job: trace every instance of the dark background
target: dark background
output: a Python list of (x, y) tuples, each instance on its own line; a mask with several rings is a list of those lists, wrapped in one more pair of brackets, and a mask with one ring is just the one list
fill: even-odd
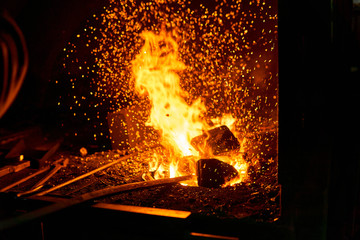
[(357, 116), (358, 94), (357, 83), (359, 79), (359, 43), (358, 10), (354, 8), (351, 1), (323, 1), (279, 1), (279, 57), (280, 105), (279, 144), (279, 167), (280, 181), (283, 186), (283, 217), (294, 223), (296, 227), (295, 236), (299, 239), (360, 239), (359, 223), (360, 217), (359, 205), (360, 201), (358, 137), (359, 133)]
[(16, 121), (17, 127), (22, 128), (27, 127), (26, 125), (34, 123), (40, 123), (43, 125), (58, 126), (61, 121), (57, 118), (62, 116), (57, 105), (59, 93), (59, 89), (55, 86), (55, 80), (61, 70), (64, 56), (63, 50), (68, 42), (72, 40), (75, 34), (83, 28), (87, 20), (96, 12), (103, 7), (106, 1), (95, 0), (59, 1), (61, 0), (49, 1), (44, 0), (36, 1), (21, 0), (7, 1), (0, 2), (0, 9), (9, 13), (16, 21), (23, 32), (26, 40), (29, 53), (29, 69), (23, 86), (15, 102), (0, 122), (4, 126), (13, 126)]
[[(295, 1), (279, 0), (279, 77), (280, 81), (279, 162), (280, 182), (283, 188), (282, 205), (282, 219), (280, 223), (287, 227), (293, 233), (294, 239), (360, 239), (360, 170), (358, 104), (360, 71), (359, 44), (359, 10), (354, 8), (351, 1), (329, 0), (309, 1)], [(67, 43), (93, 13), (102, 8), (106, 1), (95, 0), (51, 1), (10, 0), (0, 2), (0, 9), (5, 9), (17, 22), (24, 34), (28, 45), (30, 60), (29, 70), (23, 86), (14, 104), (0, 121), (1, 128), (14, 129), (36, 124), (43, 125), (50, 129), (57, 126), (61, 113), (57, 112), (57, 93), (51, 81), (61, 59), (61, 54)]]

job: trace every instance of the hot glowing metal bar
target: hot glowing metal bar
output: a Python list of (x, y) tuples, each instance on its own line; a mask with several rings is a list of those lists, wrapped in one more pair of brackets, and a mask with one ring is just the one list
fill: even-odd
[(116, 204), (100, 203), (93, 205), (93, 207), (97, 208), (115, 210), (128, 212), (144, 214), (160, 216), (167, 217), (180, 218), (184, 219), (190, 216), (192, 212), (186, 211), (174, 210), (164, 209), (145, 207), (132, 206)]
[[(187, 211), (175, 210), (167, 209), (153, 208), (147, 207), (131, 206), (118, 204), (108, 203), (97, 203), (93, 205), (92, 206), (92, 207), (102, 209), (107, 209), (111, 210), (128, 212), (144, 214), (160, 216), (178, 218), (184, 219), (190, 216), (191, 212)], [(68, 200), (67, 199), (50, 196), (31, 196), (27, 199), (37, 200), (56, 203), (62, 202), (66, 202)]]
[(239, 240), (239, 238), (238, 237), (234, 237), (224, 236), (216, 235), (201, 233), (191, 232), (190, 235), (192, 236), (205, 238), (210, 239), (216, 239), (233, 240)]

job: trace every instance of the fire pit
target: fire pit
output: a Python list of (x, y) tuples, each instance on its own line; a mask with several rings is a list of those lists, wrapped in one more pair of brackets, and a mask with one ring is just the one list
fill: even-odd
[[(350, 86), (358, 80), (359, 66), (356, 56), (359, 46), (356, 31), (356, 6), (352, 8), (351, 3), (339, 1), (267, 1), (200, 1), (129, 1), (80, 0), (76, 1), (20, 1), (1, 1), (0, 8), (5, 9), (18, 25), (18, 30), (5, 23), (1, 25), (1, 69), (8, 63), (9, 69), (0, 78), (14, 79), (24, 75), (24, 83), (14, 101), (0, 121), (0, 227), (14, 225), (0, 232), (0, 239), (67, 239), (71, 238), (186, 239), (220, 238), (231, 239), (358, 239), (359, 231), (359, 168), (356, 134), (357, 89)], [(170, 133), (160, 129), (170, 127), (151, 119), (153, 107), (172, 107), (164, 102), (154, 106), (154, 97), (144, 81), (137, 82), (143, 73), (134, 71), (140, 66), (148, 76), (167, 68), (149, 67), (153, 62), (140, 61), (146, 56), (139, 50), (148, 46), (163, 52), (151, 51), (147, 56), (158, 57), (159, 63), (170, 63), (169, 74), (179, 80), (178, 99), (185, 100), (187, 110), (198, 104), (201, 114), (194, 113), (197, 132), (185, 136), (186, 144), (174, 147)], [(29, 53), (29, 68), (25, 75), (18, 64), (26, 60), (26, 48)], [(160, 120), (172, 119), (183, 115), (166, 112)], [(277, 60), (277, 37), (279, 33), (279, 60)], [(172, 61), (163, 61), (167, 56), (176, 56)], [(217, 138), (215, 132), (227, 132)], [(178, 63), (178, 68), (173, 68), (172, 63)], [(23, 32), (22, 44), (18, 41)]]
[[(252, 196), (272, 192), (270, 199), (274, 199), (279, 188), (277, 181), (277, 133), (278, 117), (277, 48), (277, 7), (275, 2), (252, 1), (247, 3), (233, 2), (226, 3), (221, 2), (204, 4), (168, 1), (141, 2), (131, 1), (123, 3), (111, 1), (104, 11), (93, 15), (84, 28), (66, 48), (65, 68), (68, 72), (74, 91), (68, 94), (70, 98), (61, 95), (59, 106), (69, 105), (76, 118), (94, 122), (94, 128), (108, 123), (110, 136), (103, 132), (94, 132), (93, 137), (98, 140), (108, 137), (113, 149), (130, 152), (142, 151), (127, 166), (131, 170), (120, 170), (120, 174), (112, 173), (103, 174), (102, 179), (114, 178), (110, 185), (116, 185), (120, 179), (132, 176), (132, 170), (138, 175), (132, 181), (161, 179), (190, 175), (199, 175), (193, 180), (188, 180), (176, 186), (179, 192), (189, 190), (187, 201), (194, 206), (191, 199), (200, 199), (195, 193), (203, 188), (197, 186), (223, 189), (204, 189), (203, 191), (215, 191), (222, 192), (240, 190), (239, 196), (247, 195)], [(139, 205), (170, 208), (174, 201), (165, 198), (159, 200), (160, 205), (156, 204), (155, 197), (129, 198), (136, 193), (125, 193), (118, 200)], [(91, 52), (92, 60), (84, 60), (83, 49)], [(151, 189), (138, 195), (150, 196), (158, 190)], [(78, 92), (87, 82), (89, 90)], [(177, 208), (192, 210), (191, 205)], [(107, 117), (106, 122), (95, 121)], [(275, 220), (279, 215), (273, 211)], [(176, 200), (180, 195), (173, 195)], [(263, 198), (263, 203), (269, 202)], [(223, 199), (223, 195), (216, 198)]]
[(94, 129), (69, 131), (72, 139), (91, 135), (91, 141), (100, 147), (92, 152), (90, 143), (68, 151), (73, 143), (65, 138), (62, 149), (52, 158), (67, 164), (56, 165), (54, 173), (39, 184), (34, 184), (46, 174), (41, 172), (33, 180), (10, 187), (1, 186), (5, 191), (16, 192), (18, 197), (39, 198), (38, 196), (76, 199), (67, 202), (68, 206), (96, 198), (100, 205), (117, 204), (147, 208), (177, 210), (220, 219), (241, 219), (247, 217), (260, 222), (274, 222), (280, 218), (280, 186), (278, 182), (278, 81), (277, 50), (277, 6), (275, 1), (236, 1), (201, 3), (169, 0), (165, 1), (111, 1), (101, 12), (95, 13), (86, 25), (64, 49), (66, 78), (57, 81), (58, 87), (67, 91), (59, 95), (58, 108), (71, 112), (74, 120), (62, 122), (64, 129), (74, 129), (73, 122), (88, 122)]

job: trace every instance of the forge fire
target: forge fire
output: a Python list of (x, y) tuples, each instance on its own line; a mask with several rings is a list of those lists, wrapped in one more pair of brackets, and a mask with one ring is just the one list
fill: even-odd
[[(180, 86), (180, 80), (179, 76), (176, 72), (184, 70), (185, 64), (178, 60), (178, 46), (175, 40), (166, 32), (162, 31), (158, 36), (149, 31), (142, 34), (146, 42), (132, 63), (133, 74), (135, 79), (135, 87), (138, 95), (148, 97), (151, 107), (150, 114), (146, 125), (154, 128), (159, 134), (160, 144), (164, 150), (161, 155), (154, 154), (149, 163), (150, 168), (156, 178), (161, 178), (164, 173), (168, 172), (167, 177), (173, 177), (182, 176), (188, 174), (195, 174), (196, 162), (201, 158), (210, 158), (217, 156), (223, 159), (223, 162), (232, 162), (238, 169), (241, 174), (235, 174), (241, 182), (246, 169), (246, 165), (240, 153), (232, 154), (228, 154), (232, 150), (241, 150), (240, 144), (236, 138), (227, 127), (214, 126), (213, 121), (207, 122), (205, 118), (206, 108), (204, 101), (200, 97), (189, 105), (184, 99), (188, 93), (183, 90)], [(229, 123), (236, 121), (230, 116), (226, 116)], [(213, 170), (221, 171), (216, 166)], [(226, 182), (218, 180), (223, 184)], [(221, 117), (220, 122), (224, 121)], [(210, 128), (213, 128), (210, 133)]]
[[(72, 89), (67, 95), (75, 101), (69, 106), (75, 117), (94, 122), (94, 129), (106, 123), (97, 121), (107, 115), (113, 149), (152, 149), (149, 157), (142, 160), (148, 163), (152, 178), (181, 176), (195, 173), (197, 160), (215, 158), (230, 165), (236, 169), (237, 174), (228, 185), (251, 180), (250, 174), (255, 175), (263, 169), (261, 162), (272, 162), (277, 160), (278, 87), (277, 82), (277, 23), (276, 4), (271, 1), (235, 1), (204, 4), (182, 1), (151, 1), (147, 2), (135, 1), (111, 1), (103, 12), (93, 15), (88, 24), (65, 49), (66, 54), (65, 67), (68, 71)], [(216, 138), (222, 138), (221, 127), (229, 129), (227, 134), (234, 135), (233, 142), (221, 143)], [(80, 56), (84, 48), (92, 53), (93, 62), (84, 60), (84, 56)], [(84, 81), (90, 81), (87, 93), (79, 90)], [(96, 139), (106, 134), (96, 131), (92, 136)], [(212, 129), (219, 132), (213, 136), (207, 133)], [(59, 105), (64, 105), (65, 96), (61, 96)], [(199, 142), (194, 141), (201, 136), (206, 136)], [(237, 147), (226, 146), (236, 143)], [(196, 185), (195, 181), (187, 184)]]
[[(92, 129), (88, 129), (86, 138), (106, 150), (108, 146), (104, 142), (109, 141), (112, 149), (125, 154), (136, 153), (129, 164), (142, 163), (132, 168), (145, 181), (181, 177), (186, 177), (181, 186), (186, 187), (228, 188), (245, 187), (250, 195), (260, 189), (277, 189), (278, 102), (277, 3), (271, 0), (237, 1), (214, 1), (203, 3), (192, 1), (141, 1), (131, 0), (119, 1), (111, 0), (101, 11), (93, 14), (84, 27), (64, 49), (64, 68), (67, 76), (56, 83), (66, 91), (59, 98), (58, 105), (61, 110), (72, 112), (74, 120), (69, 121), (87, 122)], [(121, 176), (132, 176), (133, 171), (129, 171), (121, 172)], [(73, 131), (74, 137), (81, 137), (81, 131)], [(70, 124), (64, 121), (63, 125)]]

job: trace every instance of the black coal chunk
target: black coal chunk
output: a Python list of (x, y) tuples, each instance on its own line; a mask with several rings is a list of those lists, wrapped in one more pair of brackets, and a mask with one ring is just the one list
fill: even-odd
[(222, 126), (214, 128), (201, 135), (196, 137), (191, 140), (191, 144), (196, 150), (200, 152), (201, 155), (220, 155), (236, 150), (240, 150), (240, 144), (238, 140), (230, 130), (227, 126), (223, 125)]
[(218, 188), (228, 181), (238, 176), (237, 170), (232, 166), (228, 164), (217, 159), (200, 159), (197, 163), (197, 171), (198, 185), (203, 187), (214, 188)]

